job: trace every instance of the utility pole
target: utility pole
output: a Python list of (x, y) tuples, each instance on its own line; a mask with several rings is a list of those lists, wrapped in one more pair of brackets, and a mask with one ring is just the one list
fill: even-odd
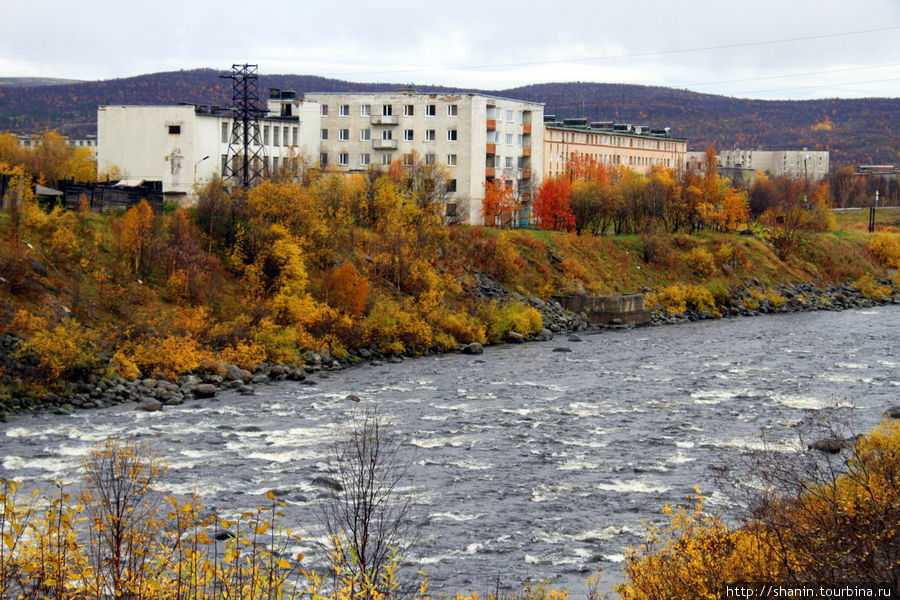
[(869, 222), (868, 229), (869, 233), (873, 233), (875, 228), (875, 210), (877, 206), (879, 195), (879, 190), (875, 191), (874, 203), (870, 207), (869, 218)]
[(267, 110), (261, 107), (259, 102), (257, 64), (233, 64), (231, 74), (219, 76), (232, 81), (232, 105), (231, 110), (233, 119), (231, 136), (222, 175), (231, 184), (246, 188), (252, 187), (268, 174), (268, 163), (265, 146), (261, 142), (259, 119), (267, 115)]

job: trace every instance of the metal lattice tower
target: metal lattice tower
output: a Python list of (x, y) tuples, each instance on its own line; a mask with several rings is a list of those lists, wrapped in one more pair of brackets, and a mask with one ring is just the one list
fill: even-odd
[(222, 175), (229, 183), (247, 188), (255, 185), (268, 174), (268, 165), (266, 149), (261, 140), (259, 120), (267, 114), (267, 110), (261, 106), (259, 101), (257, 65), (243, 64), (233, 64), (231, 73), (220, 77), (232, 80), (232, 106), (233, 122), (231, 136)]

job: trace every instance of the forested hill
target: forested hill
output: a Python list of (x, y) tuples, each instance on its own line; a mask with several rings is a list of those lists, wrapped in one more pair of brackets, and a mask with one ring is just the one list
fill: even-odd
[[(582, 116), (592, 120), (611, 120), (671, 128), (674, 136), (687, 138), (691, 148), (702, 150), (711, 142), (719, 148), (776, 149), (830, 149), (832, 167), (859, 164), (900, 164), (900, 98), (838, 99), (803, 101), (773, 101), (742, 99), (667, 88), (634, 85), (573, 82), (532, 85), (486, 93), (545, 103), (545, 112), (562, 117)], [(220, 78), (222, 71), (204, 69), (161, 73), (112, 80), (37, 86), (0, 85), (0, 131), (34, 132), (51, 127), (71, 136), (95, 132), (96, 106), (103, 104), (170, 104), (180, 102), (230, 105), (231, 82)], [(409, 86), (396, 83), (358, 83), (301, 75), (260, 75), (260, 92), (264, 97), (268, 88), (290, 89), (300, 93), (318, 91), (391, 91)], [(416, 86), (420, 91), (447, 91), (451, 88)]]

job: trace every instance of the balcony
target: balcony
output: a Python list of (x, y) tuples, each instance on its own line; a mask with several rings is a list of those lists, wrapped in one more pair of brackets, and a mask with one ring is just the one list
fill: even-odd
[(523, 146), (522, 151), (522, 155), (525, 157), (530, 157), (532, 154), (532, 148), (529, 146)]
[(486, 154), (496, 154), (496, 144), (489, 143), (487, 144), (486, 145)]
[(528, 135), (532, 133), (532, 125), (530, 124), (523, 124), (523, 135)]
[(390, 126), (399, 124), (399, 117), (394, 115), (372, 115), (371, 118), (371, 125), (388, 125)]
[(495, 131), (496, 129), (496, 119), (487, 119), (486, 121), (487, 127), (487, 131)]
[(377, 139), (373, 141), (373, 148), (377, 150), (397, 149), (398, 145), (397, 140), (391, 139)]
[(496, 172), (495, 168), (491, 167), (487, 167), (486, 170), (486, 178), (494, 178)]
[(521, 169), (522, 179), (530, 179), (531, 177), (531, 169)]

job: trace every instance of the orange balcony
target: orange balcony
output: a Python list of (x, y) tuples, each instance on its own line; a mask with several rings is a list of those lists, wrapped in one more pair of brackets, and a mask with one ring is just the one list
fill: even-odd
[(496, 129), (496, 120), (494, 119), (487, 119), (486, 121), (487, 127), (487, 131), (495, 131)]
[(487, 144), (486, 145), (486, 154), (496, 154), (496, 144), (489, 143)]
[(486, 170), (486, 177), (489, 178), (494, 178), (495, 176), (495, 168), (491, 167), (487, 167)]
[(531, 177), (531, 169), (522, 169), (522, 179), (530, 179)]
[(522, 151), (522, 155), (526, 157), (530, 157), (532, 154), (532, 148), (529, 146), (523, 146)]
[(523, 135), (527, 135), (532, 133), (532, 125), (530, 124), (524, 124), (523, 127)]

